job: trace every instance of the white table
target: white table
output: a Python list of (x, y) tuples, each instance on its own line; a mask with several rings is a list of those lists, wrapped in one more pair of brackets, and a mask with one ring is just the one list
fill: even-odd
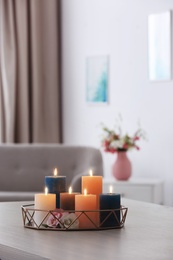
[(122, 197), (148, 202), (160, 204), (163, 204), (164, 198), (163, 194), (164, 188), (164, 183), (162, 179), (146, 178), (131, 178), (127, 181), (116, 181), (116, 180), (112, 178), (113, 179), (104, 179), (103, 182), (103, 192), (105, 193), (109, 192), (109, 189), (110, 185), (113, 186), (113, 192), (120, 193)]
[[(124, 228), (119, 229), (96, 231), (46, 231), (28, 229), (23, 227), (21, 212), (21, 202), (0, 202), (0, 260), (38, 260), (42, 259), (63, 260), (74, 260), (78, 259), (87, 260), (97, 260), (101, 259), (112, 260), (147, 260), (145, 259), (157, 260), (161, 259), (168, 260), (172, 259), (173, 255), (173, 208), (159, 205), (142, 202), (123, 199), (122, 204), (128, 207), (128, 212), (126, 222)], [(27, 204), (25, 201), (23, 204)]]

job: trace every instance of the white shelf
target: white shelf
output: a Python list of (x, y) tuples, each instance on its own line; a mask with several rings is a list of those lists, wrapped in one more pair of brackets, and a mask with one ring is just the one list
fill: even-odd
[(131, 178), (127, 181), (116, 181), (116, 180), (112, 178), (110, 179), (104, 179), (103, 182), (103, 190), (104, 194), (109, 192), (109, 187), (112, 186), (113, 188), (113, 192), (118, 193), (120, 193), (122, 197), (143, 201), (160, 204), (163, 204), (163, 189), (164, 183), (162, 179), (152, 179), (138, 178)]

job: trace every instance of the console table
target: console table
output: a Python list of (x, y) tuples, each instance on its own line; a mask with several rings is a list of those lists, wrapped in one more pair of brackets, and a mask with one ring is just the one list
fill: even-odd
[[(28, 229), (23, 227), (21, 208), (21, 202), (0, 202), (0, 259), (3, 260), (39, 260), (43, 259), (60, 260), (74, 260), (78, 259), (87, 260), (109, 259), (124, 260), (130, 259), (137, 260), (144, 260), (149, 259), (156, 260), (161, 259), (168, 260), (172, 259), (173, 253), (173, 248), (172, 244), (173, 238), (173, 227), (172, 222), (173, 208), (155, 204), (130, 200), (126, 199), (122, 199), (122, 205), (127, 206), (128, 210), (125, 226), (120, 229), (93, 231), (49, 231)], [(24, 201), (22, 204), (27, 204)]]
[(112, 178), (113, 179), (104, 179), (103, 182), (103, 192), (107, 193), (109, 190), (110, 185), (113, 186), (113, 192), (118, 193), (120, 193), (122, 197), (148, 202), (160, 204), (163, 204), (163, 195), (164, 183), (162, 179), (158, 179), (136, 178), (132, 178), (127, 181), (116, 181), (116, 180)]

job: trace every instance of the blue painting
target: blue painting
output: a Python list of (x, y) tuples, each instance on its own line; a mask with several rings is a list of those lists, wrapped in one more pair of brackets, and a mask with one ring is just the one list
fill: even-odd
[(86, 65), (87, 67), (87, 77), (86, 96), (87, 102), (92, 103), (107, 103), (108, 101), (108, 56), (99, 56), (95, 57), (89, 57), (88, 56)]
[(166, 80), (170, 80), (171, 78), (171, 13), (172, 12), (168, 11), (167, 12), (149, 15), (148, 26), (148, 40), (149, 62), (149, 79), (155, 81)]

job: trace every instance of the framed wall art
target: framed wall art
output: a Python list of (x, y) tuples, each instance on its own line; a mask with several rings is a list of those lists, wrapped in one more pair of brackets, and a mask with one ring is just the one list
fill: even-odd
[(95, 56), (93, 57), (87, 57), (86, 62), (86, 101), (89, 103), (93, 103), (97, 104), (101, 103), (105, 104), (108, 103), (108, 66), (109, 60), (108, 56)]
[(163, 13), (153, 14), (149, 15), (148, 20), (148, 49), (149, 69), (149, 80), (153, 81), (170, 80), (171, 78), (171, 11), (167, 11)]

